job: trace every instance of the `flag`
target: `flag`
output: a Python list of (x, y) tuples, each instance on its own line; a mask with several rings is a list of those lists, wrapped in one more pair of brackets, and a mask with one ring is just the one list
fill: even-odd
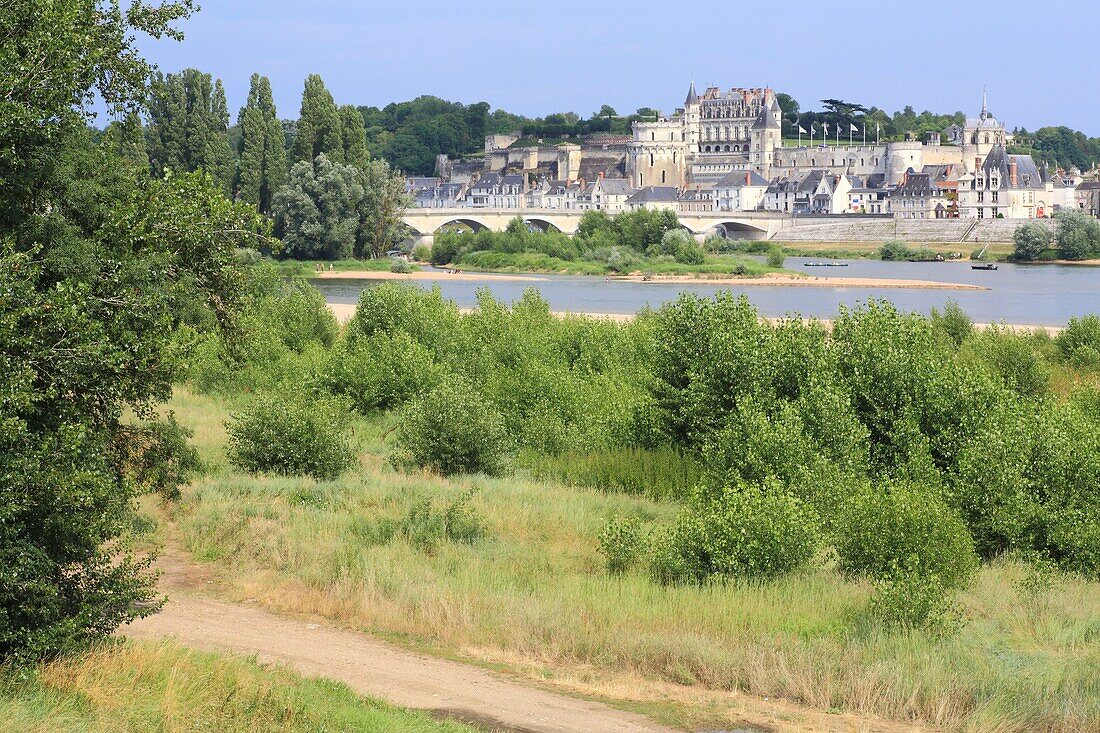
[(828, 135), (828, 124), (826, 120), (823, 124), (824, 135)]
[(810, 130), (810, 134), (814, 134), (816, 133), (816, 129), (814, 124), (812, 122)]
[(853, 132), (858, 132), (858, 128), (857, 127), (854, 123), (850, 123), (850, 131)]
[(802, 126), (798, 126), (798, 132), (801, 134), (807, 134), (807, 132)]

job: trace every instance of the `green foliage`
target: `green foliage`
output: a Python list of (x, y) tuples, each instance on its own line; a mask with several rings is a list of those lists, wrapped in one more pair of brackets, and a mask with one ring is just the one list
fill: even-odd
[(146, 493), (156, 493), (170, 500), (179, 499), (180, 486), (188, 481), (202, 466), (197, 451), (187, 443), (193, 432), (177, 422), (173, 413), (169, 412), (166, 419), (152, 421), (128, 430), (130, 438), (123, 445), (122, 464), (126, 473), (140, 490)]
[(956, 587), (966, 582), (977, 564), (973, 541), (962, 519), (931, 491), (923, 487), (902, 483), (888, 483), (864, 488), (845, 500), (838, 519), (834, 540), (840, 568), (846, 575), (885, 582), (906, 582), (914, 578), (936, 583), (945, 588)]
[(149, 107), (149, 153), (155, 175), (162, 176), (168, 171), (179, 173), (203, 170), (210, 174), (224, 192), (229, 193), (236, 174), (235, 161), (228, 137), (229, 116), (224, 89), (220, 80), (212, 80), (211, 75), (194, 69), (187, 69), (180, 73), (157, 77), (152, 86)]
[(399, 460), (443, 474), (472, 473), (499, 474), (504, 470), (510, 451), (510, 443), (505, 432), (503, 419), (493, 406), (489, 404), (464, 380), (452, 379), (442, 383), (409, 404), (402, 411), (397, 434)]
[(327, 387), (335, 394), (346, 396), (359, 412), (366, 414), (376, 411), (400, 407), (413, 397), (431, 388), (439, 379), (439, 371), (429, 350), (405, 332), (390, 333), (382, 331), (360, 338), (342, 348), (334, 350), (329, 358), (324, 379)]
[(302, 98), (300, 112), (290, 158), (295, 163), (294, 167), (303, 162), (312, 165), (319, 156), (323, 155), (334, 164), (344, 164), (344, 138), (340, 114), (331, 94), (327, 89), (319, 75), (311, 74), (306, 78)]
[(349, 441), (350, 417), (343, 403), (331, 397), (298, 395), (258, 396), (248, 407), (232, 416), (226, 427), (229, 438), (227, 453), (231, 464), (251, 473), (269, 472), (290, 475), (308, 475), (320, 480), (333, 480), (356, 459)]
[(785, 257), (781, 249), (777, 247), (773, 247), (768, 253), (766, 259), (766, 263), (768, 267), (776, 269), (781, 269), (785, 261)]
[(879, 255), (882, 260), (893, 261), (902, 261), (910, 259), (911, 255), (911, 250), (905, 242), (894, 240), (890, 240), (883, 243), (879, 250)]
[(971, 336), (960, 351), (960, 360), (985, 367), (1009, 389), (1026, 396), (1038, 396), (1047, 392), (1050, 384), (1051, 369), (1044, 357), (1033, 346), (1029, 336), (1019, 335), (1008, 329), (1002, 329), (994, 326), (981, 333)]
[(278, 118), (268, 77), (253, 73), (247, 104), (239, 112), (237, 123), (241, 131), (238, 149), (239, 160), (236, 189), (239, 200), (255, 205), (261, 213), (272, 214), (275, 194), (287, 180), (287, 161), (282, 128)]
[(359, 213), (357, 207), (365, 194), (356, 169), (331, 160), (323, 153), (312, 161), (299, 161), (291, 169), (288, 183), (277, 191), (273, 203), (273, 213), (284, 244), (283, 255), (299, 259), (335, 260), (349, 257), (354, 253), (359, 225)]
[(634, 567), (640, 560), (646, 551), (647, 545), (637, 519), (615, 516), (610, 519), (598, 535), (600, 553), (604, 556), (607, 571), (612, 574), (622, 574)]
[(934, 329), (941, 334), (957, 349), (973, 332), (973, 322), (954, 299), (949, 299), (945, 305), (942, 315), (935, 307), (931, 310), (930, 319)]
[(769, 483), (760, 487), (747, 484), (694, 496), (667, 537), (656, 543), (651, 573), (661, 582), (701, 582), (728, 577), (751, 580), (770, 580), (806, 566), (813, 557), (819, 545), (820, 535), (815, 514), (798, 499), (779, 490), (777, 485)]
[(390, 268), (390, 272), (398, 274), (407, 274), (412, 272), (412, 266), (407, 261), (400, 259), (394, 259), (391, 263)]
[(1045, 249), (1051, 245), (1051, 232), (1046, 226), (1033, 222), (1020, 225), (1015, 229), (1013, 234), (1014, 252), (1013, 257), (1018, 260), (1027, 261), (1033, 260), (1039, 257)]
[(1100, 366), (1100, 317), (1093, 315), (1070, 318), (1067, 326), (1058, 335), (1055, 340), (1059, 351), (1063, 359), (1072, 364), (1079, 367), (1095, 367)]
[(540, 478), (556, 480), (568, 484), (590, 487), (605, 491), (643, 495), (657, 499), (683, 499), (702, 478), (702, 470), (697, 459), (691, 455), (666, 446), (661, 446), (651, 449), (625, 447), (600, 450), (569, 449), (558, 454), (532, 453), (521, 455), (521, 462)]
[(689, 234), (689, 241), (684, 241), (678, 244), (673, 256), (677, 262), (690, 265), (700, 265), (704, 263), (705, 259), (705, 254), (702, 246), (698, 243)]
[(1064, 258), (1071, 260), (1082, 260), (1100, 254), (1100, 223), (1082, 211), (1070, 208), (1059, 211), (1054, 215), (1055, 225), (1054, 238)]
[(920, 628), (936, 636), (945, 636), (957, 630), (963, 622), (962, 615), (953, 602), (950, 590), (934, 577), (918, 575), (909, 575), (898, 578), (876, 581), (869, 609), (870, 615), (887, 627)]
[[(359, 166), (359, 182), (362, 188), (362, 196), (356, 204), (359, 217), (355, 249), (355, 257), (380, 257), (387, 251), (399, 245), (406, 235), (407, 227), (401, 220), (411, 199), (405, 192), (404, 177), (384, 160), (364, 160)], [(353, 145), (350, 155), (357, 155)]]
[(412, 251), (412, 256), (415, 261), (420, 262), (427, 262), (431, 261), (431, 248), (425, 244), (417, 244)]
[(487, 530), (484, 520), (471, 502), (477, 489), (470, 489), (460, 494), (442, 508), (438, 507), (432, 499), (426, 497), (414, 503), (401, 523), (401, 533), (413, 546), (428, 553), (433, 553), (440, 542), (446, 541), (465, 544), (473, 544), (486, 536)]

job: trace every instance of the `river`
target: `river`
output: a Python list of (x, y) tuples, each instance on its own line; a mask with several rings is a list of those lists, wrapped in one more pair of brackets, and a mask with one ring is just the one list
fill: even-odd
[[(848, 267), (803, 267), (803, 263), (821, 259), (787, 257), (785, 268), (820, 277), (910, 279), (982, 285), (990, 290), (935, 290), (838, 287), (752, 286), (662, 283), (605, 282), (601, 277), (540, 275), (540, 282), (506, 281), (486, 272), (483, 282), (450, 280), (442, 271), (437, 280), (413, 282), (426, 289), (438, 285), (443, 295), (463, 307), (476, 306), (476, 290), (488, 286), (497, 299), (512, 302), (527, 289), (536, 286), (553, 310), (608, 314), (632, 314), (647, 305), (657, 307), (686, 291), (708, 296), (724, 289), (747, 296), (763, 316), (774, 317), (796, 314), (806, 317), (831, 318), (841, 305), (853, 306), (870, 298), (888, 299), (904, 310), (926, 313), (953, 298), (974, 321), (1062, 327), (1071, 317), (1100, 312), (1100, 267), (1081, 266), (1000, 264), (998, 271), (974, 271), (967, 262), (938, 262), (924, 263), (842, 260)], [(314, 280), (315, 284), (331, 303), (356, 303), (361, 290), (375, 283), (361, 280)]]

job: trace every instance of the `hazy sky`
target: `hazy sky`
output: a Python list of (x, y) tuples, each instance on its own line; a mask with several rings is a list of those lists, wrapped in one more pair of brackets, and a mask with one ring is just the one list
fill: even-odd
[(586, 116), (608, 102), (622, 114), (647, 105), (669, 112), (682, 103), (689, 82), (725, 87), (769, 85), (794, 96), (805, 110), (818, 108), (817, 100), (833, 96), (894, 111), (909, 103), (918, 110), (978, 112), (983, 86), (988, 90), (990, 109), (1010, 128), (1063, 124), (1100, 136), (1100, 63), (1100, 4), (1092, 0), (988, 3), (807, 2), (674, 2), (605, 0), (497, 1), (202, 0), (203, 10), (182, 26), (188, 38), (182, 43), (141, 41), (147, 56), (167, 72), (194, 66), (223, 79), (233, 117), (246, 96), (251, 72), (270, 76), (281, 117), (296, 117), (305, 75), (319, 72), (339, 103), (380, 106), (426, 94), (468, 103), (479, 101), (532, 117), (567, 109)]

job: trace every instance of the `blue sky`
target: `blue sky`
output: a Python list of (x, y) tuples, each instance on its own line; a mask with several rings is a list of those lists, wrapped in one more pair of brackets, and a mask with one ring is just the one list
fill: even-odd
[(649, 105), (668, 111), (681, 104), (689, 82), (723, 87), (768, 85), (793, 95), (805, 109), (818, 109), (817, 100), (831, 96), (894, 110), (911, 103), (917, 110), (976, 112), (985, 86), (991, 110), (1011, 128), (1063, 124), (1100, 136), (1100, 64), (1096, 64), (1100, 5), (1090, 0), (986, 3), (802, 2), (675, 2), (602, 0), (488, 1), (204, 0), (202, 11), (183, 24), (184, 43), (140, 41), (145, 54), (167, 72), (194, 66), (222, 78), (233, 116), (246, 97), (251, 72), (270, 76), (281, 117), (296, 117), (306, 74), (319, 72), (339, 103), (378, 106), (427, 94), (469, 103), (479, 101), (532, 117), (569, 109), (586, 116), (608, 102), (621, 113)]

